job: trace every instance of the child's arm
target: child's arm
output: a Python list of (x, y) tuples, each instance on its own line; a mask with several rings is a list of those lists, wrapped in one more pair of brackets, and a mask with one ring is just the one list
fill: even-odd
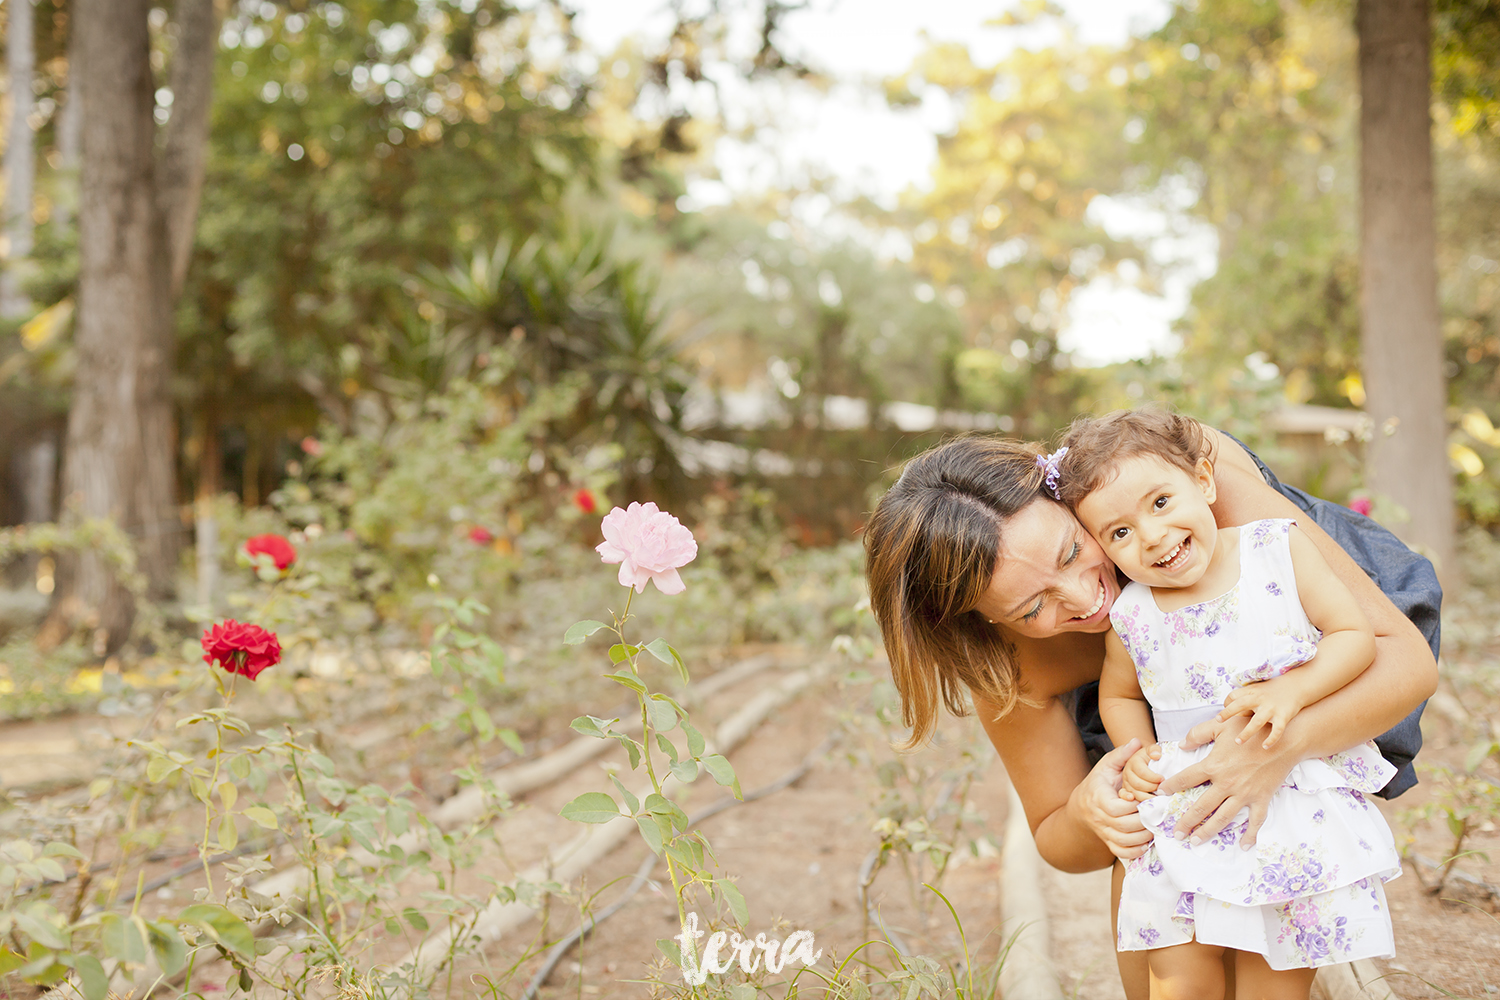
[(1336, 577), (1309, 537), (1293, 524), (1289, 537), (1297, 589), (1308, 618), (1323, 633), (1313, 659), (1277, 678), (1244, 686), (1229, 694), (1219, 720), (1246, 714), (1253, 716), (1236, 741), (1242, 743), (1246, 735), (1269, 723), (1272, 731), (1262, 746), (1268, 749), (1277, 743), (1286, 724), (1307, 706), (1344, 687), (1367, 669), (1375, 658), (1375, 633), (1349, 589)]
[(1160, 757), (1160, 752), (1155, 745), (1154, 727), (1149, 707), (1140, 688), (1134, 665), (1118, 635), (1111, 629), (1105, 636), (1106, 652), (1099, 685), (1099, 712), (1107, 732), (1115, 746), (1123, 746), (1132, 739), (1139, 740), (1142, 748), (1127, 761), (1123, 774), (1122, 798), (1143, 801), (1151, 796), (1162, 779), (1148, 768), (1149, 761)]

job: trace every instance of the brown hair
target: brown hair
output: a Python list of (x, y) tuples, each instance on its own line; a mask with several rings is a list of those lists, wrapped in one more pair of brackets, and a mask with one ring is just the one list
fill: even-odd
[(1157, 407), (1144, 407), (1133, 411), (1115, 411), (1102, 417), (1081, 417), (1073, 422), (1063, 442), (1068, 450), (1059, 463), (1057, 482), (1060, 499), (1072, 510), (1085, 497), (1113, 479), (1121, 461), (1144, 454), (1152, 455), (1193, 474), (1200, 459), (1212, 459), (1211, 448), (1201, 424), (1194, 419)]
[(1022, 700), (1013, 645), (974, 608), (991, 583), (999, 555), (1001, 531), (1007, 519), (1043, 495), (1037, 447), (1012, 440), (974, 436), (949, 441), (911, 460), (894, 486), (881, 498), (865, 527), (866, 569), (872, 609), (880, 626), (896, 686), (901, 697), (903, 722), (913, 730), (903, 749), (916, 747), (930, 740), (941, 700), (954, 715), (968, 714), (967, 691), (996, 702), (1004, 715)]

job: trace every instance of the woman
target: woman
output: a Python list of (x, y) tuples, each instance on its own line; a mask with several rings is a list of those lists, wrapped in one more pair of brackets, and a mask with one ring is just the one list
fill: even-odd
[[(1137, 743), (1111, 750), (1098, 719), (1096, 694), (1111, 606), (1121, 590), (1115, 568), (1073, 516), (1043, 489), (1048, 469), (1039, 448), (1013, 441), (975, 437), (949, 442), (913, 459), (865, 526), (868, 582), (914, 748), (930, 739), (940, 703), (961, 716), (970, 698), (1022, 801), (1041, 856), (1062, 871), (1085, 872), (1138, 856), (1150, 840), (1131, 803), (1120, 799), (1121, 771)], [(1273, 750), (1220, 738), (1206, 760), (1161, 785), (1168, 794), (1209, 781), (1209, 787), (1179, 825), (1207, 838), (1217, 833), (1247, 806), (1251, 820), (1241, 843), (1252, 845), (1270, 799), (1294, 764), (1374, 738), (1399, 773), (1381, 794), (1396, 795), (1415, 782), (1410, 761), (1420, 744), (1420, 708), (1435, 689), (1439, 590), (1431, 565), (1368, 519), (1284, 485), (1240, 443), (1219, 431), (1207, 431), (1218, 498), (1212, 509), (1220, 527), (1267, 518), (1296, 518), (1355, 597), (1376, 631), (1376, 662), (1354, 682), (1297, 715)], [(1121, 976), (1131, 1000), (1147, 995), (1147, 972), (1139, 952), (1120, 955)], [(1192, 733), (1200, 744), (1244, 725), (1242, 717)], [(1122, 868), (1115, 866), (1116, 897)]]

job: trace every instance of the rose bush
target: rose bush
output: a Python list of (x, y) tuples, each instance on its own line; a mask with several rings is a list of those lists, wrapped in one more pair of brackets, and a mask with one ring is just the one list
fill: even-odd
[(277, 534), (264, 534), (249, 538), (244, 545), (244, 552), (254, 563), (258, 556), (264, 555), (269, 557), (278, 571), (285, 572), (293, 565), (297, 557), (296, 549), (284, 536)]
[(205, 630), (201, 640), (205, 662), (218, 665), (229, 673), (242, 675), (253, 681), (266, 669), (278, 663), (282, 652), (277, 635), (259, 626), (228, 619)]
[(677, 570), (697, 557), (697, 544), (691, 532), (674, 516), (660, 510), (655, 503), (632, 502), (627, 510), (616, 507), (602, 520), (601, 529), (605, 540), (595, 548), (605, 563), (620, 564), (618, 579), (621, 585), (635, 588), (637, 593), (643, 592), (648, 581), (654, 582), (662, 593), (670, 595), (681, 594), (685, 587)]

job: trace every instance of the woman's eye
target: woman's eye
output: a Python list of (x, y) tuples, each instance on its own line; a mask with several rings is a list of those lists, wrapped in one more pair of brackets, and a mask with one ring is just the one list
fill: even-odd
[(1072, 550), (1064, 562), (1064, 566), (1071, 564), (1071, 562), (1075, 560), (1081, 551), (1081, 544), (1075, 540)]
[(1169, 498), (1168, 495), (1161, 495), (1156, 500), (1154, 504), (1155, 508), (1159, 510), (1165, 507)]
[(1036, 606), (1029, 612), (1023, 616), (1023, 621), (1028, 622), (1035, 620), (1039, 616), (1045, 601), (1039, 600)]

